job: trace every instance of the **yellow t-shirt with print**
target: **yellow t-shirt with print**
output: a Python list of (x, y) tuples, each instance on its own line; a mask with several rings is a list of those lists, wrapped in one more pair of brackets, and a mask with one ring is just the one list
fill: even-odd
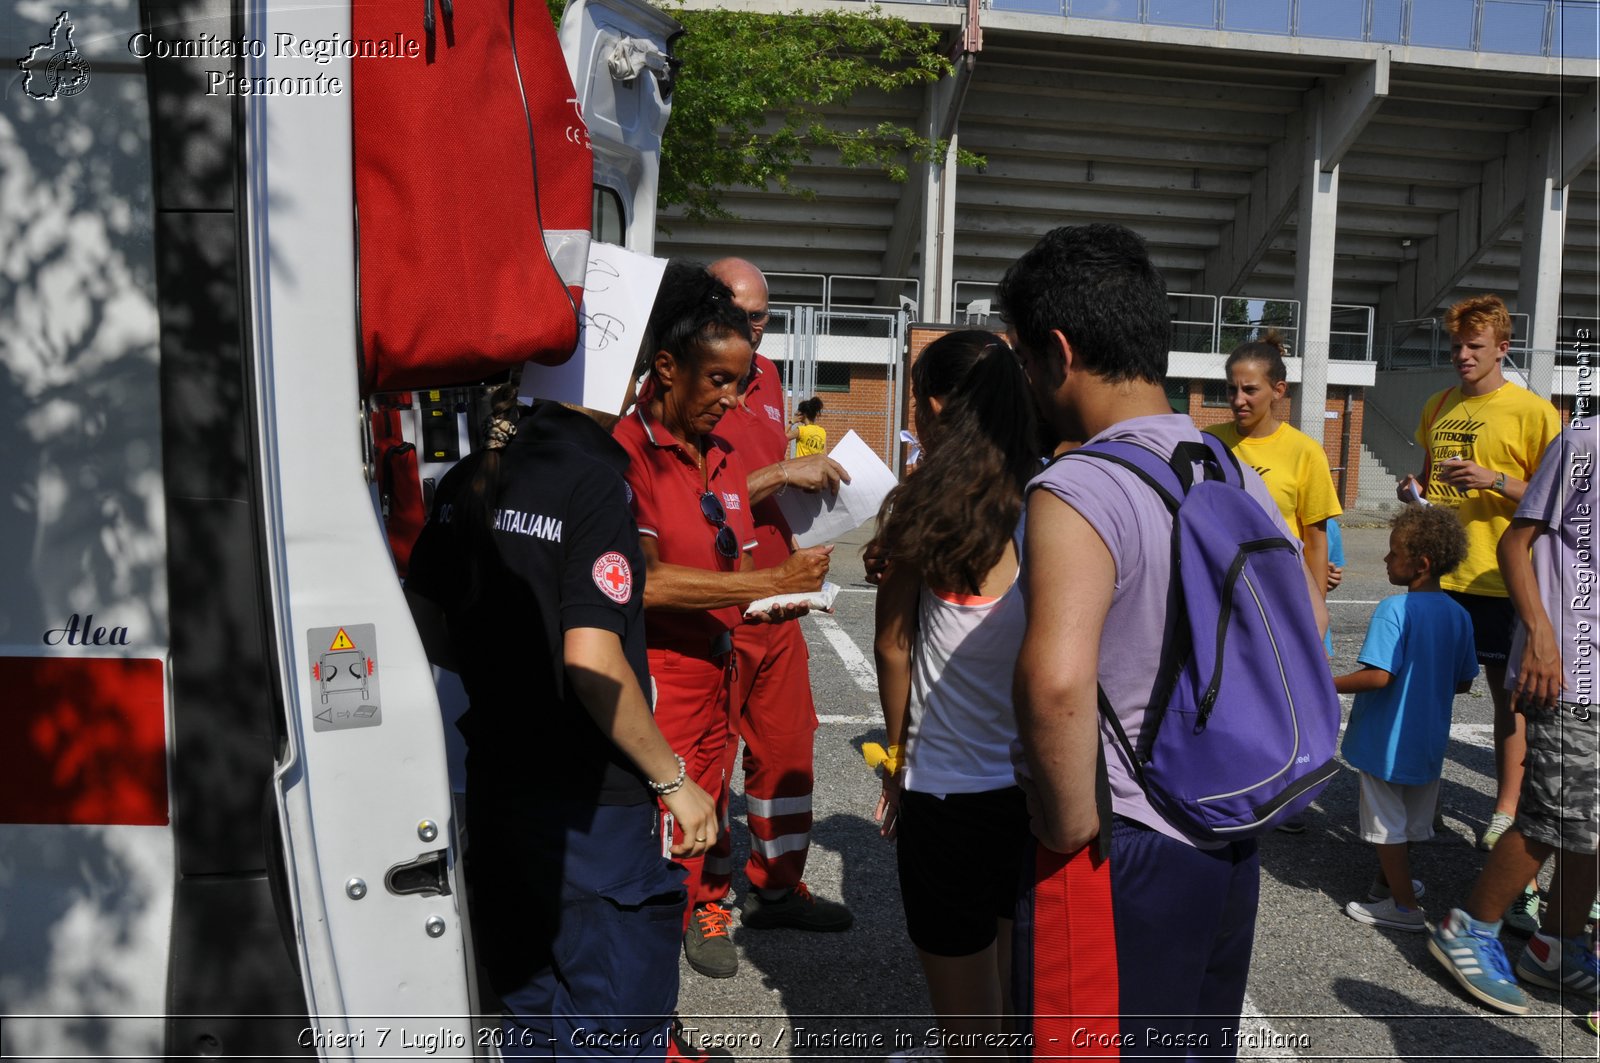
[(823, 453), (826, 448), (826, 430), (814, 424), (803, 424), (798, 427), (795, 450), (795, 456), (800, 457)]
[[(1550, 402), (1508, 381), (1486, 396), (1465, 397), (1457, 385), (1433, 394), (1425, 401), (1415, 438), (1426, 450), (1432, 469), (1456, 454), (1496, 473), (1502, 472), (1525, 482), (1530, 480), (1544, 451), (1560, 431), (1560, 417)], [(1466, 532), (1468, 549), (1463, 565), (1441, 579), (1442, 589), (1496, 597), (1509, 596), (1498, 567), (1497, 546), (1518, 505), (1505, 495), (1491, 489), (1462, 491), (1430, 476), (1425, 495), (1430, 503), (1454, 509)]]
[(1286, 423), (1281, 423), (1273, 433), (1264, 437), (1243, 437), (1232, 423), (1222, 423), (1204, 429), (1222, 440), (1240, 461), (1254, 469), (1261, 477), (1291, 530), (1303, 541), (1306, 527), (1341, 514), (1342, 510), (1324, 449), (1307, 435)]

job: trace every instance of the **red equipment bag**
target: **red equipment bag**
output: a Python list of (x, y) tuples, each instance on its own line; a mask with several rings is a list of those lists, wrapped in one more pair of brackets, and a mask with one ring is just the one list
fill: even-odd
[(363, 393), (481, 381), (529, 360), (560, 365), (574, 352), (592, 219), (593, 158), (588, 136), (547, 6), (535, 0), (441, 0), (437, 19), (432, 0), (421, 11), (415, 0), (366, 0), (352, 5), (352, 35), (359, 48), (351, 69)]

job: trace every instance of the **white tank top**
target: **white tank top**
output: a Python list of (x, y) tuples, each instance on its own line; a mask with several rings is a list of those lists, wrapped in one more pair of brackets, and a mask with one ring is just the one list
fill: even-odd
[[(1011, 698), (1013, 675), (1024, 630), (1024, 601), (1016, 578), (999, 598), (973, 600), (970, 596), (942, 595), (924, 584), (920, 591), (918, 626), (911, 667), (910, 717), (906, 743), (905, 789), (937, 795), (981, 792), (1015, 785), (1009, 750), (1018, 733)], [(1021, 524), (1013, 537), (1020, 557)]]

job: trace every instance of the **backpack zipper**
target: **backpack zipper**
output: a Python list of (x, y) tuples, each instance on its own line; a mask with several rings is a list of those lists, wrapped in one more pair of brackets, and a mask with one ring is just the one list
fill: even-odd
[(1198, 707), (1198, 715), (1195, 731), (1196, 735), (1204, 731), (1219, 694), (1226, 637), (1233, 607), (1235, 589), (1249, 554), (1275, 548), (1293, 549), (1286, 539), (1276, 537), (1249, 541), (1241, 544), (1224, 581), (1224, 593), (1218, 619), (1216, 643), (1212, 677)]

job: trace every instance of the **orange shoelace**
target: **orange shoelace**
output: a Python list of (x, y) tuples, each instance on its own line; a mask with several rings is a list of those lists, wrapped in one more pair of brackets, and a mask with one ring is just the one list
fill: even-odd
[(717, 904), (711, 903), (695, 910), (695, 918), (699, 921), (702, 937), (709, 938), (728, 935), (733, 916), (732, 911)]

